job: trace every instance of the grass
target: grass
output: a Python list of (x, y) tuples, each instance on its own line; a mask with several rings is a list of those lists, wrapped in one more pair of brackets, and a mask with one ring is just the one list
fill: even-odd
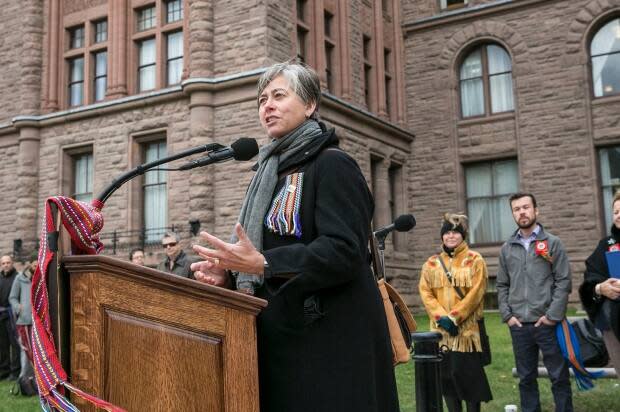
[[(514, 361), (510, 336), (507, 327), (501, 322), (497, 313), (488, 313), (486, 317), (486, 325), (490, 338), (493, 357), (493, 363), (485, 368), (492, 389), (494, 400), (481, 406), (483, 412), (500, 412), (504, 410), (504, 405), (512, 403), (519, 406), (518, 380), (512, 377), (511, 371), (514, 366)], [(620, 388), (619, 381), (615, 379), (602, 379), (595, 382), (595, 389), (585, 392), (578, 392), (573, 382), (573, 399), (575, 412), (620, 412)], [(401, 406), (401, 412), (415, 412), (415, 393), (414, 365), (412, 361), (405, 365), (398, 366), (396, 370), (398, 389)], [(37, 397), (28, 398), (9, 394), (12, 382), (0, 381), (0, 412), (31, 412), (40, 411)], [(550, 390), (550, 384), (548, 378), (540, 378), (539, 382), (542, 406), (542, 411), (553, 411), (553, 402)], [(428, 318), (417, 315), (416, 319), (420, 331), (428, 330)]]
[[(519, 405), (518, 379), (513, 377), (511, 372), (514, 365), (514, 360), (510, 335), (507, 326), (502, 323), (497, 313), (487, 313), (485, 318), (488, 335), (489, 333), (493, 363), (485, 368), (494, 398), (491, 402), (482, 405), (482, 412), (503, 411), (506, 404), (514, 404)], [(573, 386), (573, 403), (575, 412), (620, 412), (620, 381), (616, 379), (601, 379), (595, 382), (595, 388), (589, 391), (582, 392), (577, 390), (572, 377), (571, 379)], [(414, 365), (412, 360), (408, 364), (399, 366), (396, 369), (399, 398), (401, 403), (401, 412), (412, 412), (416, 411), (414, 395), (415, 389)], [(550, 389), (550, 382), (548, 378), (540, 378), (538, 382), (541, 395), (542, 411), (554, 411), (552, 395)], [(428, 318), (420, 315), (416, 319), (420, 331), (428, 330)], [(444, 412), (448, 409), (444, 407)]]

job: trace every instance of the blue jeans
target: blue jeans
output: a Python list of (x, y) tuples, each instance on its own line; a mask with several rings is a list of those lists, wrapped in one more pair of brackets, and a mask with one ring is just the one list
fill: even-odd
[(534, 328), (534, 323), (523, 323), (522, 327), (514, 326), (510, 328), (517, 372), (520, 380), (519, 385), (522, 412), (541, 412), (541, 409), (537, 379), (538, 375), (538, 355), (540, 350), (543, 355), (543, 362), (548, 372), (551, 383), (555, 406), (555, 412), (573, 412), (571, 385), (567, 362), (564, 358), (559, 347), (555, 333), (555, 326), (542, 325)]

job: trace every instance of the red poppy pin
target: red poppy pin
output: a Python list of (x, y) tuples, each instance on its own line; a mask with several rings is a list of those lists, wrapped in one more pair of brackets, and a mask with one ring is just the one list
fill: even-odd
[(610, 246), (609, 246), (608, 250), (609, 252), (620, 251), (620, 243), (616, 243)]
[(535, 246), (535, 251), (536, 255), (540, 256), (546, 260), (550, 262), (552, 262), (552, 258), (549, 253), (548, 243), (546, 239), (541, 241), (536, 241)]

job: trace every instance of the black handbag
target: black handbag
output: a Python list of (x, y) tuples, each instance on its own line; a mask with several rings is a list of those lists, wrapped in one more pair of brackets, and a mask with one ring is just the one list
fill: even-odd
[(579, 342), (580, 352), (584, 366), (589, 367), (605, 367), (609, 362), (609, 355), (607, 350), (601, 333), (589, 320), (584, 318), (576, 321), (571, 324), (572, 325), (576, 336)]
[[(489, 338), (486, 329), (484, 318), (480, 318), (477, 322), (479, 330), (480, 341), (482, 350), (481, 355), (481, 362), (484, 367), (492, 363), (492, 357)], [(452, 275), (447, 269), (441, 257), (437, 257), (449, 281), (450, 285), (452, 285)], [(465, 295), (460, 287), (452, 286), (462, 301), (465, 297)]]

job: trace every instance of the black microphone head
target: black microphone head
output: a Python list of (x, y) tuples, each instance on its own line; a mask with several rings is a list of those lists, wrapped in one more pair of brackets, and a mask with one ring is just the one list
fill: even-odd
[(233, 150), (233, 158), (236, 160), (247, 161), (254, 157), (259, 151), (258, 145), (256, 139), (244, 137), (237, 140), (230, 145)]
[(416, 221), (413, 215), (409, 214), (401, 215), (396, 218), (394, 222), (394, 229), (399, 232), (405, 232), (410, 230), (414, 228), (416, 224)]

